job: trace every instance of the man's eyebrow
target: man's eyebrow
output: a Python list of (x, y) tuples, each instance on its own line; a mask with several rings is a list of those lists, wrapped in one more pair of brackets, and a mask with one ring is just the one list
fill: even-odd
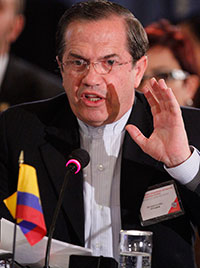
[(120, 57), (118, 55), (114, 53), (115, 54), (110, 54), (103, 57), (101, 58), (106, 59), (113, 57)]
[(69, 56), (71, 56), (75, 58), (82, 59), (86, 61), (89, 61), (87, 59), (80, 55), (73, 53), (71, 53), (70, 51)]
[[(89, 61), (89, 59), (87, 59), (82, 56), (75, 53), (70, 52), (69, 55), (70, 56), (75, 58), (82, 59), (86, 61)], [(99, 60), (108, 59), (114, 57), (118, 57), (120, 56), (114, 53), (112, 54), (110, 54), (100, 57)]]

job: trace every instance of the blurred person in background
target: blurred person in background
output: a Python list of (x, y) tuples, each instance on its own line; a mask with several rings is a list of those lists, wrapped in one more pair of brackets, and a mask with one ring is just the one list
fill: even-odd
[[(194, 50), (197, 66), (197, 70), (199, 77), (200, 75), (200, 9), (197, 13), (191, 14), (189, 15), (185, 18), (179, 21), (177, 25), (185, 35), (189, 38), (192, 45), (193, 50)], [(200, 91), (198, 91), (194, 99), (194, 106), (196, 107), (200, 107)]]
[[(200, 98), (197, 96), (200, 95), (198, 70), (195, 53), (189, 39), (183, 34), (179, 28), (169, 23), (169, 21), (163, 19), (150, 25), (145, 28), (149, 41), (149, 49), (147, 53), (148, 59), (148, 65), (141, 84), (138, 90), (143, 86), (146, 81), (153, 76), (157, 78), (157, 79), (164, 78), (168, 86), (172, 88), (175, 95), (180, 105), (185, 106), (189, 106), (200, 107)], [(195, 246), (196, 260), (199, 268), (200, 266), (200, 241), (198, 235)]]
[(199, 88), (199, 79), (197, 66), (196, 62), (195, 55), (190, 42), (176, 26), (172, 25), (166, 20), (162, 19), (162, 20), (153, 23), (146, 27), (145, 29), (147, 33), (149, 41), (149, 49), (147, 53), (148, 59), (148, 65), (144, 75), (143, 79), (139, 88), (138, 87), (138, 91), (150, 77), (156, 77), (157, 79), (164, 78), (168, 86), (173, 89), (173, 91), (178, 101), (181, 106), (195, 106), (194, 98)]
[(196, 14), (192, 15), (188, 15), (188, 17), (184, 19), (183, 19), (177, 24), (181, 30), (190, 40), (193, 48), (195, 52), (195, 56), (197, 60), (198, 73), (200, 76), (200, 11)]
[(24, 102), (39, 100), (54, 96), (63, 91), (62, 84), (60, 80), (55, 76), (25, 61), (10, 54), (11, 45), (18, 37), (24, 28), (25, 20), (23, 13), (25, 2), (24, 0), (0, 0), (0, 70), (0, 112), (6, 109), (10, 106)]

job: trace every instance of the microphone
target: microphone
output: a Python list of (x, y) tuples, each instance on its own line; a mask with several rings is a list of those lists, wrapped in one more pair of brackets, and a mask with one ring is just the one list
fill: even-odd
[(50, 254), (51, 243), (56, 223), (56, 222), (64, 196), (64, 192), (70, 177), (69, 175), (76, 174), (83, 168), (87, 166), (90, 160), (90, 156), (89, 156), (88, 152), (82, 149), (76, 149), (68, 156), (68, 160), (66, 164), (67, 170), (60, 192), (59, 197), (54, 213), (51, 225), (49, 230), (49, 234), (47, 243), (45, 259), (45, 263), (44, 268), (50, 268), (49, 264)]
[(69, 160), (68, 161), (66, 164), (66, 166), (73, 174), (73, 171), (76, 175), (80, 170), (80, 169), (86, 167), (88, 164), (90, 160), (90, 158), (88, 152), (82, 149), (77, 149), (73, 151), (68, 157)]

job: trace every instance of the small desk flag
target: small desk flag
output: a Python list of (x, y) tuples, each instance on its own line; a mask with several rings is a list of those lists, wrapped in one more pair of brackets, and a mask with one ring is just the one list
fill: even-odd
[(39, 188), (38, 189), (37, 177), (35, 168), (29, 165), (25, 164), (20, 164), (19, 171), (17, 191), (12, 195), (3, 201), (21, 229), (28, 241), (32, 246), (41, 240), (45, 236), (46, 232), (46, 228), (42, 209), (40, 201)]

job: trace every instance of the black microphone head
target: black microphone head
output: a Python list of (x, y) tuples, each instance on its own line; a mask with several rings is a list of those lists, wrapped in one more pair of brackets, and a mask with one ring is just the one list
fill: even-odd
[(78, 161), (80, 163), (81, 167), (82, 168), (86, 167), (88, 164), (90, 160), (90, 157), (87, 151), (83, 149), (79, 148), (80, 149), (77, 149), (71, 152), (71, 153), (68, 157), (68, 159), (74, 159)]

